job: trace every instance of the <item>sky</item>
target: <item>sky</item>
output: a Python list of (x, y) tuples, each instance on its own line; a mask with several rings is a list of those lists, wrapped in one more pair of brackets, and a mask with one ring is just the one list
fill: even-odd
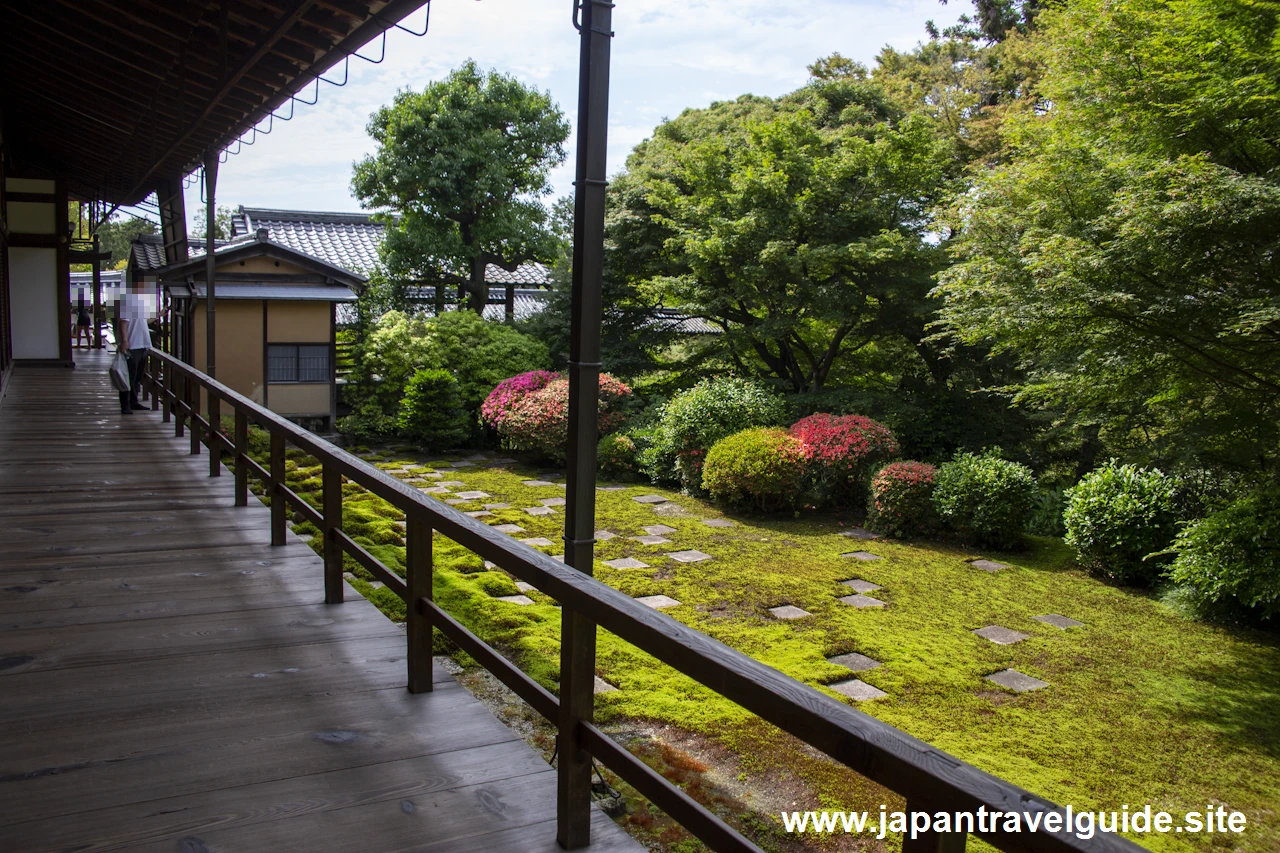
[[(970, 8), (968, 3), (928, 0), (614, 0), (607, 169), (612, 176), (623, 168), (628, 153), (663, 121), (687, 109), (748, 94), (779, 96), (804, 84), (814, 59), (836, 52), (870, 65), (883, 45), (906, 49), (924, 39), (927, 19), (945, 27)], [(432, 0), (428, 34), (419, 38), (394, 29), (387, 35), (385, 58), (379, 65), (351, 59), (347, 86), (319, 85), (319, 102), (312, 106), (295, 103), (292, 120), (259, 124), (262, 134), (219, 167), (217, 205), (353, 212), (361, 208), (349, 189), (353, 163), (374, 151), (365, 129), (370, 115), (403, 88), (420, 90), (469, 58), (549, 93), (571, 122), (576, 119), (578, 36), (571, 22), (572, 0)], [(567, 160), (551, 173), (552, 198), (572, 192), (575, 135), (570, 135)], [(203, 206), (198, 184), (187, 188), (188, 216)], [(421, 32), (426, 12), (420, 9), (401, 23)], [(361, 52), (376, 60), (382, 48), (377, 38)], [(326, 76), (341, 81), (344, 69), (341, 63)], [(309, 101), (316, 96), (311, 85), (301, 93)]]

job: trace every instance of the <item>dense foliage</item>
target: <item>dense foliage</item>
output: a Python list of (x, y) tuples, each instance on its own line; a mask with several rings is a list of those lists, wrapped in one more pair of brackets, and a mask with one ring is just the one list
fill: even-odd
[(469, 292), (469, 308), (481, 314), (488, 297), (484, 271), (490, 263), (512, 271), (528, 259), (552, 260), (557, 244), (547, 225), (547, 211), (537, 198), (550, 192), (549, 172), (564, 160), (569, 125), (549, 96), (497, 72), (484, 73), (470, 60), (443, 79), (429, 84), (423, 91), (401, 90), (390, 106), (380, 108), (371, 118), (367, 130), (377, 146), (375, 152), (357, 163), (351, 187), (362, 205), (384, 213), (387, 226), (382, 258), (391, 280), (463, 284)]
[(481, 416), (485, 424), (495, 429), (500, 429), (508, 416), (518, 402), (530, 394), (540, 390), (552, 381), (560, 377), (556, 372), (544, 370), (534, 370), (518, 374), (505, 379), (496, 385), (481, 406)]
[(638, 472), (637, 448), (633, 437), (620, 433), (612, 433), (601, 437), (597, 447), (598, 472), (603, 476), (618, 479), (628, 479), (635, 476)]
[(876, 530), (900, 538), (931, 534), (937, 527), (937, 514), (933, 505), (933, 494), (936, 482), (937, 468), (926, 463), (911, 461), (898, 461), (885, 466), (874, 475), (871, 482), (867, 524)]
[(1167, 561), (1151, 556), (1168, 549), (1176, 532), (1175, 519), (1175, 483), (1158, 469), (1145, 469), (1112, 461), (1087, 475), (1066, 493), (1065, 524), (1065, 542), (1075, 548), (1080, 564), (1095, 574), (1129, 584), (1150, 584), (1159, 577)]
[(702, 487), (713, 499), (733, 507), (769, 511), (794, 505), (800, 492), (808, 456), (804, 443), (781, 428), (758, 427), (744, 430), (717, 441), (707, 453), (702, 471)]
[(679, 483), (686, 488), (697, 490), (702, 485), (702, 463), (708, 449), (721, 439), (750, 427), (779, 425), (786, 419), (787, 409), (783, 399), (757, 383), (734, 377), (718, 377), (702, 380), (692, 388), (673, 397), (662, 410), (651, 445), (645, 452), (642, 464), (645, 471), (654, 481)]
[(1024, 465), (1003, 459), (997, 447), (983, 454), (961, 453), (939, 467), (936, 477), (933, 501), (940, 519), (971, 543), (1011, 549), (1020, 544), (1021, 535), (1032, 511), (1036, 485), (1033, 473)]
[(427, 450), (447, 450), (460, 445), (469, 433), (469, 421), (462, 405), (459, 382), (450, 371), (438, 368), (418, 369), (406, 386), (397, 421), (399, 434)]
[(1173, 547), (1177, 555), (1169, 573), (1175, 582), (1187, 585), (1202, 603), (1231, 607), (1266, 618), (1280, 614), (1280, 487), (1271, 485), (1244, 495), (1227, 506), (1184, 528)]
[(839, 497), (845, 500), (860, 498), (873, 466), (895, 456), (900, 448), (891, 431), (884, 425), (864, 416), (854, 414), (837, 416), (826, 413), (817, 413), (802, 419), (791, 426), (790, 433), (805, 444), (809, 461), (808, 469), (811, 483), (821, 501)]

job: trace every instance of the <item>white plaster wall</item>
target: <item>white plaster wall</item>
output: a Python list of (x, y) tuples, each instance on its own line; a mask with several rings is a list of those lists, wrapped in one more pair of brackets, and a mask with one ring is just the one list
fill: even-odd
[(13, 358), (18, 359), (55, 359), (60, 358), (57, 269), (57, 250), (52, 248), (9, 247), (9, 272)]

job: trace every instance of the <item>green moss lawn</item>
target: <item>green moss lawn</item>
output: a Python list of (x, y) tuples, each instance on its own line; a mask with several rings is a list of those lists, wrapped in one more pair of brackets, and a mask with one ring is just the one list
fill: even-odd
[[(664, 594), (682, 602), (665, 613), (816, 688), (853, 675), (825, 658), (855, 650), (884, 664), (858, 676), (889, 696), (862, 704), (830, 694), (1000, 777), (1079, 810), (1144, 806), (1177, 814), (1218, 804), (1247, 814), (1249, 829), (1243, 836), (1146, 836), (1138, 840), (1152, 850), (1276, 851), (1280, 846), (1280, 649), (1275, 635), (1225, 629), (1186, 619), (1151, 597), (1102, 584), (1074, 568), (1062, 542), (1038, 538), (1025, 553), (977, 553), (935, 543), (864, 542), (836, 535), (855, 521), (842, 516), (730, 517), (708, 504), (650, 485), (628, 485), (626, 490), (597, 492), (597, 526), (619, 537), (597, 544), (596, 578), (632, 596)], [(771, 784), (783, 772), (809, 792), (798, 806), (878, 810), (886, 793), (794, 748), (794, 744), (735, 706), (611, 635), (601, 633), (598, 675), (620, 688), (596, 698), (601, 720), (654, 720), (704, 736), (733, 755), (746, 784)], [(553, 690), (557, 679), (559, 614), (548, 597), (533, 591), (531, 607), (495, 601), (494, 596), (518, 594), (513, 581), (501, 571), (485, 571), (481, 559), (437, 535), (435, 597), (444, 607)], [(524, 464), (448, 468), (442, 460), (385, 450), (364, 455), (404, 479), (440, 471), (420, 487), (456, 480), (491, 497), (456, 505), (462, 511), (482, 510), (482, 504), (509, 503), (484, 521), (521, 525), (519, 538), (544, 537), (558, 544), (540, 551), (559, 554), (564, 510), (536, 518), (521, 509), (564, 494), (560, 486), (525, 487), (544, 470)], [(396, 509), (348, 485), (344, 520), (350, 532), (390, 566), (403, 571), (403, 532)], [(856, 609), (838, 602), (850, 577), (878, 583), (884, 609)], [(982, 677), (1010, 667), (1050, 683), (1046, 689), (1015, 695)], [(404, 604), (350, 563), (358, 588), (395, 619), (403, 619)], [(970, 632), (994, 623), (1031, 636), (1016, 645), (998, 646)], [(688, 515), (662, 514), (631, 499), (650, 492), (667, 496)], [(289, 476), (305, 489), (319, 489), (318, 470), (298, 456)], [(669, 545), (647, 546), (631, 540), (658, 523), (674, 528)], [(801, 621), (776, 621), (766, 609), (789, 603), (813, 614)], [(702, 550), (714, 559), (683, 565), (663, 555), (684, 548)], [(1031, 618), (1053, 612), (1086, 623), (1065, 631)], [(650, 564), (648, 569), (617, 570), (602, 562), (628, 556)], [(990, 574), (965, 561), (982, 555), (1011, 566)], [(839, 555), (859, 549), (884, 558), (866, 563)], [(732, 517), (734, 527), (710, 528), (700, 519)]]

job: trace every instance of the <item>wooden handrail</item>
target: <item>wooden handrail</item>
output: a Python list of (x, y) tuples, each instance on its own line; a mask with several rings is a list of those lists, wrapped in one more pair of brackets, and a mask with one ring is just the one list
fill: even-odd
[[(425, 550), (424, 576), (414, 574), (415, 554), (409, 553), (407, 579), (401, 582), (384, 565), (376, 572), (393, 591), (405, 598), (411, 627), (410, 688), (430, 689), (430, 656), (414, 655), (412, 643), (429, 644), (431, 626), (469, 647), (484, 643), (446, 615), (430, 598), (430, 533), (433, 529), (557, 600), (563, 607), (588, 615), (601, 627), (877, 783), (905, 797), (911, 809), (931, 812), (975, 811), (1066, 813), (1060, 806), (975, 767), (749, 657), (512, 538), (419, 491), (254, 402), (164, 352), (151, 351), (166, 376), (159, 382), (152, 370), (146, 380), (175, 410), (180, 431), (184, 413), (196, 423), (199, 415), (169, 390), (178, 376), (198, 385), (234, 409), (237, 417), (258, 423), (273, 436), (271, 472), (250, 461), (238, 436), (233, 453), (238, 483), (250, 466), (267, 476), (274, 520), (286, 501), (306, 505), (284, 486), (283, 444), (288, 441), (323, 464), (325, 484), (341, 483), (343, 476), (406, 513), (411, 550)], [(1008, 853), (1137, 853), (1143, 849), (1118, 835), (1098, 833), (1085, 840), (1068, 831), (1048, 832), (1041, 821), (1037, 829), (1016, 833), (981, 831), (973, 833)], [(679, 801), (685, 827), (715, 849), (753, 849), (727, 833), (721, 820), (700, 806)], [(489, 649), (474, 657), (555, 723), (544, 689), (511, 665), (497, 665), (498, 652)], [(341, 531), (339, 500), (326, 499), (324, 514), (307, 505), (305, 514), (327, 530), (326, 547), (338, 547), (372, 570), (376, 559)], [(626, 780), (643, 776), (600, 740), (605, 736), (589, 725), (559, 735), (572, 738)], [(904, 853), (948, 853), (964, 849), (964, 835), (950, 832), (904, 843)], [(217, 435), (217, 429), (192, 430), (195, 435)], [(427, 620), (414, 629), (414, 619)], [(651, 789), (653, 779), (640, 780)]]

